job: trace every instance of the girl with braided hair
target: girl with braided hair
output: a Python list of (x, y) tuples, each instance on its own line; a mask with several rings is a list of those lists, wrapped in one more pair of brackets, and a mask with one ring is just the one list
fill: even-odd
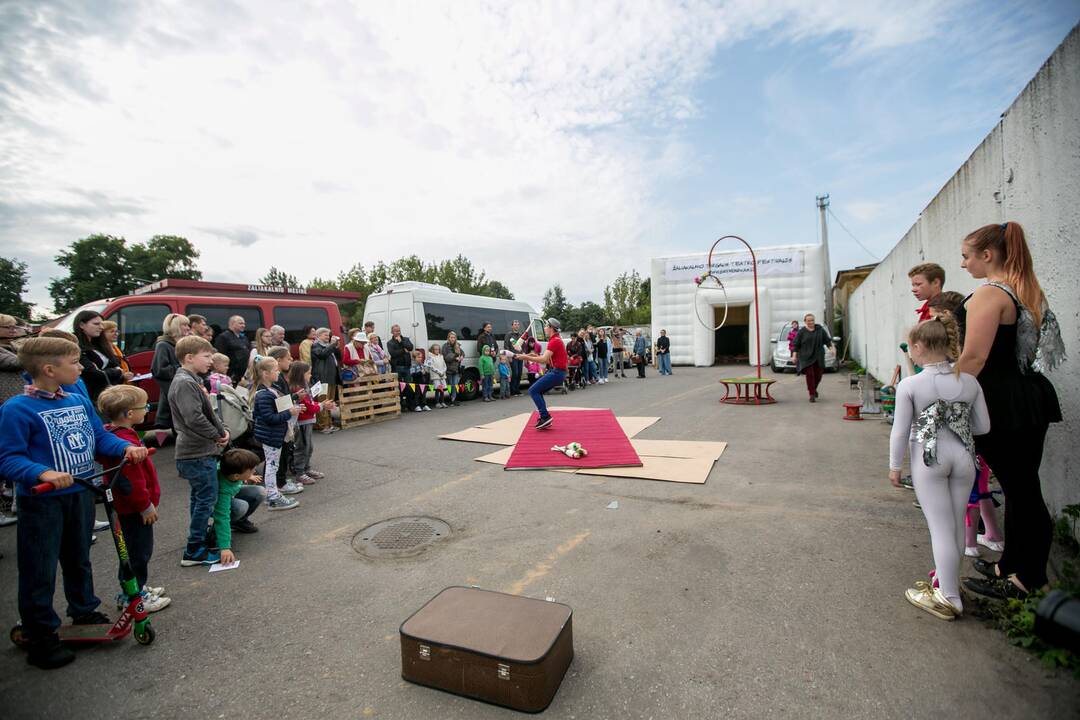
[(920, 374), (907, 377), (897, 385), (894, 422), (890, 437), (889, 480), (899, 489), (905, 449), (909, 449), (911, 470), (915, 492), (928, 524), (936, 570), (937, 587), (926, 581), (919, 581), (905, 593), (907, 600), (917, 607), (943, 620), (951, 620), (960, 615), (963, 607), (959, 591), (960, 566), (964, 551), (965, 521), (969, 496), (976, 472), (975, 436), (990, 431), (990, 421), (981, 387), (974, 376), (958, 372), (948, 360), (959, 356), (959, 326), (951, 316), (945, 315), (920, 323), (909, 334), (909, 351), (913, 360), (924, 369)]

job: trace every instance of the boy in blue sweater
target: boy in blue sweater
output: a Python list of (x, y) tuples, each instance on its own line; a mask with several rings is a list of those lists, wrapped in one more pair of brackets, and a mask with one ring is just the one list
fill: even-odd
[[(61, 623), (53, 607), (57, 562), (62, 567), (68, 614), (76, 625), (112, 623), (98, 608), (100, 601), (95, 595), (89, 553), (90, 537), (94, 519), (94, 498), (72, 479), (95, 474), (95, 453), (140, 462), (148, 456), (145, 447), (135, 447), (105, 430), (88, 398), (62, 389), (77, 382), (82, 370), (78, 345), (59, 338), (37, 338), (26, 341), (19, 350), (19, 362), (33, 379), (21, 395), (6, 401), (0, 411), (0, 475), (14, 480), (19, 503), (19, 519), (17, 537), (19, 610), (24, 634), (30, 644), (27, 662), (47, 670), (72, 662), (75, 654), (61, 646), (56, 632)], [(51, 483), (55, 490), (39, 496), (31, 495), (34, 484)]]

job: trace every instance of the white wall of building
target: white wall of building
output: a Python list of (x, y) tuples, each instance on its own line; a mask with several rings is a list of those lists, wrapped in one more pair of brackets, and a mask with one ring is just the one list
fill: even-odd
[[(699, 292), (693, 277), (704, 275), (708, 248), (707, 244), (699, 254), (654, 258), (651, 265), (652, 338), (658, 338), (660, 329), (666, 329), (671, 341), (671, 360), (674, 365), (711, 366), (714, 360), (713, 307), (723, 308), (725, 293), (706, 283)], [(808, 311), (820, 318), (824, 317), (826, 286), (822, 245), (788, 245), (755, 248), (758, 262), (758, 311), (762, 325), (759, 350), (762, 364), (770, 363), (772, 347), (770, 342), (780, 323), (802, 318)], [(714, 272), (726, 288), (728, 306), (749, 306), (751, 346), (755, 337), (755, 315), (752, 266), (749, 253), (745, 248), (734, 250), (721, 245), (713, 256)], [(748, 351), (750, 366), (756, 363), (756, 355), (752, 346)], [(697, 302), (701, 318), (708, 326), (699, 321), (694, 307)], [(741, 247), (736, 239), (729, 243)]]
[(877, 378), (888, 378), (901, 360), (897, 346), (916, 318), (907, 271), (919, 262), (932, 261), (946, 268), (946, 288), (967, 294), (978, 285), (960, 267), (960, 245), (966, 234), (985, 224), (1010, 220), (1023, 225), (1041, 284), (1060, 322), (1070, 360), (1049, 376), (1059, 395), (1066, 422), (1051, 426), (1041, 472), (1045, 496), (1054, 511), (1080, 500), (1080, 465), (1074, 448), (1080, 437), (1080, 191), (1080, 26), (1075, 28), (1019, 96), (998, 124), (933, 200), (893, 250), (852, 295), (849, 306), (851, 354)]

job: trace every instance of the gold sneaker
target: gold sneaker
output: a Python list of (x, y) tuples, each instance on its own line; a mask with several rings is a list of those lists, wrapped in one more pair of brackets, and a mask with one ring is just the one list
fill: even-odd
[(941, 593), (940, 589), (932, 587), (931, 583), (924, 581), (917, 581), (914, 588), (909, 588), (905, 593), (907, 600), (913, 605), (940, 619), (950, 621), (955, 619), (959, 614), (958, 609)]

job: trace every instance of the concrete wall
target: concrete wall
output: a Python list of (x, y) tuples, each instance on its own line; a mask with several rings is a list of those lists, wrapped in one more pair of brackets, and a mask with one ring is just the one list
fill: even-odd
[(888, 378), (901, 360), (897, 346), (916, 316), (906, 271), (921, 261), (937, 262), (947, 270), (946, 288), (968, 294), (977, 284), (960, 267), (960, 242), (969, 232), (990, 222), (1017, 221), (1024, 227), (1039, 279), (1060, 322), (1070, 360), (1049, 376), (1058, 392), (1066, 420), (1051, 427), (1041, 472), (1045, 496), (1053, 512), (1080, 500), (1080, 463), (1074, 449), (1080, 437), (1080, 29), (1077, 25), (1039, 71), (996, 126), (926, 208), (916, 223), (851, 297), (849, 312), (852, 346), (850, 354), (878, 378)]

